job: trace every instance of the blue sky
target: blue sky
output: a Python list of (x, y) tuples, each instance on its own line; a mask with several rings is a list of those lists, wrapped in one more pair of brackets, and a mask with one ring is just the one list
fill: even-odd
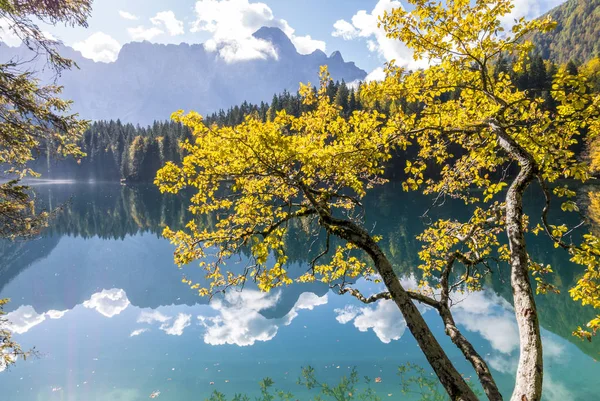
[[(309, 53), (317, 49), (324, 50), (328, 54), (339, 49), (346, 60), (355, 61), (358, 66), (370, 72), (382, 66), (384, 62), (393, 58), (408, 66), (413, 63), (408, 50), (398, 43), (387, 40), (376, 26), (376, 16), (385, 10), (407, 4), (397, 0), (304, 0), (300, 1), (282, 0), (178, 0), (174, 1), (156, 0), (95, 0), (88, 28), (44, 27), (50, 34), (78, 50), (86, 57), (105, 62), (114, 61), (122, 45), (132, 41), (148, 40), (157, 43), (205, 43), (209, 50), (218, 51), (222, 57), (230, 62), (239, 62), (247, 59), (277, 57), (276, 52), (266, 43), (253, 39), (250, 33), (264, 25), (280, 27), (286, 32), (301, 53)], [(534, 18), (560, 3), (564, 0), (515, 0), (515, 8), (510, 18), (523, 16)], [(0, 39), (11, 44), (10, 33), (0, 20)]]

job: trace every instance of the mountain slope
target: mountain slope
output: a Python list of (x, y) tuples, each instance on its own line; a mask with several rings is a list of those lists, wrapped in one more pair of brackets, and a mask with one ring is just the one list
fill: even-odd
[[(318, 82), (319, 65), (328, 65), (333, 78), (349, 82), (365, 78), (366, 73), (351, 62), (345, 62), (337, 51), (329, 57), (319, 50), (307, 55), (299, 54), (287, 36), (277, 28), (262, 28), (253, 35), (259, 38), (271, 41), (278, 52), (278, 59), (254, 60), (228, 64), (214, 52), (206, 51), (203, 45), (164, 45), (145, 42), (135, 42), (124, 45), (114, 63), (95, 63), (68, 47), (61, 49), (62, 54), (76, 61), (80, 68), (64, 72), (57, 83), (64, 86), (63, 96), (74, 101), (73, 109), (81, 114), (83, 118), (94, 120), (118, 118), (125, 122), (149, 124), (156, 120), (168, 119), (171, 113), (179, 109), (193, 110), (206, 114), (247, 101), (257, 103), (271, 99), (274, 93), (279, 93), (285, 90), (295, 92), (300, 82)], [(26, 47), (8, 48), (3, 45), (0, 58), (5, 60), (12, 57), (25, 59)], [(49, 80), (50, 76), (42, 74), (42, 80)]]
[(550, 33), (534, 35), (532, 39), (538, 52), (546, 59), (550, 59), (561, 64), (566, 63), (571, 59), (583, 62), (597, 55), (600, 51), (600, 0), (570, 0), (547, 13), (558, 23), (556, 29)]

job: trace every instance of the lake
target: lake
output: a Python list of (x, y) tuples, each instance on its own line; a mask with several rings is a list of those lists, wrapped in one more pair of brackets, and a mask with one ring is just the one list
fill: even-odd
[[(73, 401), (144, 400), (159, 390), (158, 400), (179, 401), (204, 400), (216, 389), (230, 396), (237, 392), (258, 395), (260, 379), (271, 377), (275, 388), (293, 392), (296, 399), (308, 400), (316, 394), (297, 384), (302, 366), (314, 366), (319, 380), (333, 384), (355, 367), (361, 376), (371, 377), (371, 387), (384, 399), (418, 399), (417, 395), (402, 395), (397, 367), (407, 362), (428, 366), (395, 305), (389, 300), (366, 306), (351, 297), (336, 295), (321, 284), (296, 285), (264, 294), (250, 284), (241, 292), (234, 291), (209, 303), (180, 282), (184, 274), (192, 279), (200, 270), (192, 265), (179, 270), (172, 262), (173, 247), (159, 235), (164, 224), (181, 228), (187, 215), (185, 200), (175, 196), (160, 196), (154, 187), (95, 183), (47, 183), (35, 185), (39, 200), (52, 208), (64, 203), (64, 210), (40, 238), (29, 242), (0, 243), (0, 298), (12, 298), (6, 309), (17, 341), (25, 348), (35, 347), (41, 356), (23, 361), (0, 373), (3, 401)], [(581, 269), (569, 263), (567, 255), (553, 247), (545, 238), (529, 238), (531, 253), (539, 261), (551, 264), (557, 272), (550, 280), (562, 293), (538, 296), (545, 355), (544, 399), (549, 401), (598, 400), (600, 338), (589, 344), (571, 336), (570, 332), (594, 314), (574, 302), (567, 295)], [(461, 296), (455, 307), (455, 318), (469, 339), (490, 364), (505, 398), (510, 396), (518, 355), (518, 335), (512, 309), (508, 270), (501, 266), (486, 282), (486, 291)], [(389, 185), (371, 194), (365, 201), (369, 228), (384, 237), (381, 243), (406, 285), (415, 285), (418, 275), (416, 253), (421, 245), (413, 238), (425, 227), (420, 216), (428, 207), (428, 199), (401, 191), (400, 186)], [(460, 370), (476, 382), (469, 365), (445, 335), (437, 313), (420, 306), (425, 319)], [(309, 260), (304, 240), (291, 236), (288, 241), (291, 268), (304, 271)], [(539, 195), (531, 190), (524, 201), (532, 211), (541, 202)], [(458, 218), (466, 212), (462, 206), (448, 204), (443, 212)], [(365, 292), (377, 290), (372, 283), (358, 283)], [(580, 198), (589, 196), (586, 190), (580, 190)]]

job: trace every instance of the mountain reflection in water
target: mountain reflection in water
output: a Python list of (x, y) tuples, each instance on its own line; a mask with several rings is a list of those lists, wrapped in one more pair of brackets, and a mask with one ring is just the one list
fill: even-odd
[[(308, 392), (296, 384), (301, 366), (313, 365), (323, 381), (335, 381), (355, 365), (361, 375), (383, 378), (375, 389), (383, 396), (400, 393), (396, 367), (408, 361), (427, 366), (393, 301), (383, 301), (366, 306), (348, 296), (337, 296), (319, 283), (295, 285), (264, 294), (250, 284), (242, 292), (232, 291), (207, 303), (181, 282), (182, 274), (200, 281), (199, 269), (189, 266), (180, 271), (172, 263), (173, 246), (159, 236), (164, 226), (181, 227), (188, 218), (184, 198), (160, 195), (153, 187), (133, 187), (110, 184), (74, 184), (38, 186), (38, 197), (51, 207), (69, 201), (60, 215), (40, 240), (0, 244), (0, 298), (12, 298), (7, 310), (16, 338), (26, 347), (35, 345), (43, 357), (23, 362), (0, 374), (0, 385), (9, 400), (142, 400), (158, 389), (161, 399), (178, 400), (204, 399), (215, 387), (229, 395), (235, 392), (257, 392), (259, 380), (267, 376), (274, 378), (276, 387), (294, 392), (299, 399), (308, 399)], [(570, 300), (568, 290), (578, 275), (578, 268), (568, 262), (568, 255), (555, 251), (549, 242), (531, 237), (529, 244), (536, 259), (552, 265), (558, 273), (551, 280), (562, 292), (538, 297), (545, 353), (545, 400), (595, 399), (594, 384), (600, 372), (598, 342), (580, 342), (569, 333), (593, 313)], [(503, 392), (509, 395), (518, 357), (518, 333), (512, 309), (508, 272), (501, 268), (486, 282), (486, 290), (475, 294), (456, 294), (455, 319), (492, 367)], [(365, 202), (368, 221), (383, 238), (382, 244), (408, 287), (415, 287), (418, 280), (416, 253), (420, 245), (414, 238), (424, 227), (419, 217), (427, 200), (390, 187), (372, 194)], [(460, 369), (468, 374), (470, 368), (444, 334), (439, 317), (425, 306), (418, 306)], [(291, 270), (303, 272), (310, 258), (300, 233), (288, 237)], [(366, 292), (375, 291), (374, 283), (360, 282), (361, 288)], [(465, 211), (456, 205), (451, 212), (457, 219)], [(532, 192), (525, 201), (529, 204), (540, 201)], [(214, 223), (209, 217), (201, 222), (209, 227)]]

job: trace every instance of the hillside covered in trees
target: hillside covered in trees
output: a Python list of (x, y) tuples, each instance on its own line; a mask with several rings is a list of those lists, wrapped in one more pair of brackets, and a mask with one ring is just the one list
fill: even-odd
[(547, 13), (557, 22), (557, 28), (548, 33), (534, 35), (533, 40), (537, 50), (543, 58), (552, 60), (559, 63), (566, 63), (571, 60), (576, 60), (580, 62), (584, 62), (600, 54), (600, 0), (569, 0)]
[[(80, 145), (87, 156), (78, 160), (49, 160), (45, 157), (39, 157), (33, 167), (42, 174), (43, 178), (112, 181), (123, 179), (129, 182), (153, 182), (157, 170), (167, 161), (180, 162), (182, 155), (179, 142), (191, 137), (189, 130), (178, 123), (170, 121), (155, 122), (150, 126), (142, 127), (117, 121), (95, 121), (85, 133)], [(257, 104), (245, 102), (225, 110), (222, 109), (205, 117), (206, 125), (231, 126), (239, 124), (248, 116), (252, 115), (262, 121), (272, 120), (279, 111), (285, 110), (286, 113), (296, 116), (312, 107), (303, 105), (300, 93), (285, 92), (274, 95), (270, 103), (264, 102)], [(546, 107), (551, 111), (555, 106), (550, 94), (553, 76), (558, 70), (558, 65), (544, 59), (539, 55), (534, 55), (528, 64), (523, 66), (522, 71), (518, 73), (513, 72), (511, 58), (502, 58), (495, 67), (495, 73), (505, 72), (511, 74), (520, 89), (529, 89), (533, 97), (540, 95), (546, 99)], [(360, 93), (361, 85), (349, 85), (344, 82), (331, 80), (326, 91), (334, 103), (341, 107), (343, 115), (347, 116), (356, 110), (375, 109), (386, 115), (398, 107), (403, 107), (403, 100), (381, 104), (377, 103), (371, 104), (362, 100)], [(596, 92), (600, 90), (600, 58), (595, 58), (580, 66), (572, 61), (567, 65), (569, 73), (574, 74), (581, 71), (587, 74)], [(396, 158), (391, 160), (387, 173), (392, 178), (403, 174), (404, 164)], [(580, 147), (576, 150), (581, 152), (584, 148)]]

